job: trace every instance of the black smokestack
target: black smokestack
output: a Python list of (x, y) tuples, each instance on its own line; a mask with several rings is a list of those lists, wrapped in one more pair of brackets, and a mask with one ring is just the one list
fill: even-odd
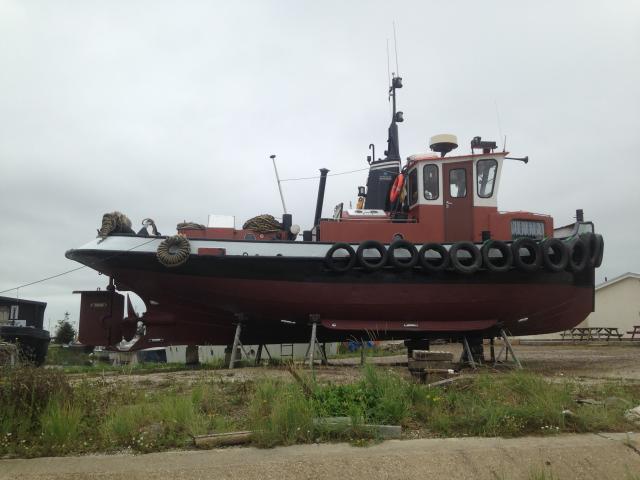
[(325, 189), (326, 182), (326, 178), (329, 170), (325, 168), (320, 169), (321, 174), (320, 179), (317, 199), (316, 210), (314, 220), (314, 226), (317, 226), (321, 217), (323, 205)]

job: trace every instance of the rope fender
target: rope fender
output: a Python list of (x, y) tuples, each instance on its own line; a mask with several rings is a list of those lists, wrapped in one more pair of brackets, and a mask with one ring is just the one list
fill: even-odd
[(262, 214), (264, 215), (259, 215), (248, 220), (244, 223), (243, 228), (244, 229), (252, 230), (258, 233), (271, 233), (281, 231), (283, 228), (282, 224), (275, 219), (272, 215), (266, 214)]
[(204, 230), (206, 229), (205, 225), (194, 222), (190, 222), (184, 221), (180, 223), (178, 223), (176, 228), (177, 230), (188, 229), (193, 229)]
[(187, 238), (183, 234), (179, 234), (169, 237), (162, 241), (158, 247), (156, 255), (159, 262), (166, 267), (172, 268), (182, 265), (188, 260), (191, 252), (190, 244)]
[(124, 214), (115, 210), (114, 212), (103, 214), (101, 227), (98, 231), (98, 236), (105, 237), (112, 233), (133, 233), (131, 220)]

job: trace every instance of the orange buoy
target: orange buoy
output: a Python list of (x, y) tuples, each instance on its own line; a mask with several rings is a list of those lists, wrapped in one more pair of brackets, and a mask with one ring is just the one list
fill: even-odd
[(402, 189), (404, 182), (404, 176), (401, 172), (395, 179), (391, 189), (390, 192), (390, 196), (389, 198), (391, 202), (395, 202), (397, 199)]

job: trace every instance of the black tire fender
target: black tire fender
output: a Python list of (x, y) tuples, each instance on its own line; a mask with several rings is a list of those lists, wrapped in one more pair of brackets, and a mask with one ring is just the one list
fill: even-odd
[[(539, 244), (534, 240), (530, 238), (519, 238), (514, 241), (511, 246), (513, 257), (513, 264), (520, 270), (526, 272), (534, 272), (538, 270), (542, 263), (542, 257)], [(520, 253), (521, 248), (527, 250), (529, 254), (526, 260)]]
[[(460, 273), (467, 274), (475, 273), (482, 265), (482, 256), (480, 251), (476, 245), (471, 242), (463, 241), (454, 244), (449, 250), (450, 263), (454, 270)], [(463, 251), (468, 252), (471, 256), (469, 261), (458, 258), (458, 252)]]
[(567, 269), (572, 272), (577, 273), (582, 272), (587, 266), (589, 262), (589, 254), (587, 245), (584, 240), (578, 237), (569, 242), (569, 248), (568, 262)]
[(588, 260), (587, 265), (594, 268), (597, 260), (598, 252), (598, 240), (595, 235), (595, 234), (591, 232), (586, 232), (588, 233), (581, 234), (580, 237), (585, 243), (587, 247), (587, 252)]
[(601, 234), (594, 234), (597, 240), (597, 253), (595, 257), (594, 265), (592, 265), (596, 268), (600, 267), (602, 263), (603, 259), (604, 247), (604, 240)]
[[(442, 245), (438, 243), (425, 243), (420, 249), (418, 253), (418, 260), (422, 268), (427, 272), (434, 273), (442, 271), (448, 268), (450, 263), (450, 258), (449, 251)], [(430, 251), (434, 251), (440, 255), (440, 260), (429, 258), (426, 254)]]
[[(481, 248), (482, 262), (484, 267), (488, 270), (494, 272), (508, 272), (512, 266), (513, 256), (510, 246), (503, 241), (490, 239), (483, 244)], [(490, 256), (490, 250), (498, 250), (502, 256), (498, 259)]]
[(542, 263), (545, 269), (552, 272), (559, 272), (566, 269), (569, 258), (569, 252), (565, 243), (557, 238), (546, 238), (540, 245), (542, 259)]
[[(353, 268), (356, 261), (356, 253), (349, 243), (339, 242), (331, 246), (325, 255), (324, 262), (326, 267), (332, 271), (339, 273), (344, 273)], [(348, 253), (348, 257), (334, 257), (334, 253), (340, 250), (344, 250)]]
[[(356, 252), (358, 263), (361, 266), (366, 270), (373, 271), (380, 269), (387, 263), (388, 254), (387, 250), (382, 243), (374, 240), (369, 240), (360, 244)], [(377, 250), (380, 255), (380, 259), (371, 260), (364, 257), (365, 251), (371, 249)]]
[[(391, 265), (396, 268), (402, 270), (407, 270), (412, 268), (418, 263), (418, 252), (415, 246), (410, 242), (403, 239), (398, 239), (391, 244), (387, 250), (388, 260)], [(396, 257), (395, 252), (398, 250), (404, 250), (409, 251), (410, 257)]]

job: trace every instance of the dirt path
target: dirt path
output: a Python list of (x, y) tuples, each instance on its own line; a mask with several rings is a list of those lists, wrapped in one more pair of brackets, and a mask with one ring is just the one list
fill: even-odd
[(366, 448), (354, 447), (344, 444), (303, 445), (263, 450), (252, 448), (234, 448), (205, 451), (179, 451), (141, 455), (122, 455), (0, 460), (0, 479), (28, 480), (53, 479), (64, 480), (85, 478), (130, 480), (153, 478), (192, 479), (344, 479), (379, 478), (404, 480), (434, 478), (487, 480), (504, 479), (526, 479), (543, 469), (559, 480), (586, 479), (633, 480), (640, 471), (640, 434), (585, 434), (548, 437), (526, 437), (515, 439), (481, 438), (424, 439), (386, 442)]

